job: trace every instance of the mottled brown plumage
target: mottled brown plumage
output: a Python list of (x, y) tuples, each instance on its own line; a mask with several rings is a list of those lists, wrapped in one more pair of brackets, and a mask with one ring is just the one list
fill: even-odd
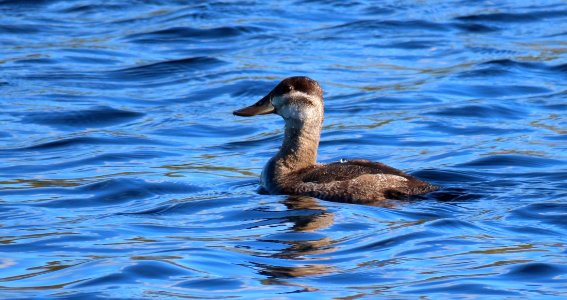
[(271, 194), (305, 195), (338, 202), (367, 203), (389, 199), (402, 199), (412, 195), (424, 194), (436, 190), (437, 188), (399, 170), (380, 163), (363, 160), (356, 160), (326, 164), (316, 164), (316, 158), (323, 118), (323, 104), (322, 89), (316, 81), (306, 77), (290, 77), (282, 81), (273, 90), (254, 105), (235, 111), (234, 115), (245, 116), (273, 113), (282, 116), (285, 121), (284, 141), (278, 153), (270, 159), (264, 168), (261, 178), (261, 186)]

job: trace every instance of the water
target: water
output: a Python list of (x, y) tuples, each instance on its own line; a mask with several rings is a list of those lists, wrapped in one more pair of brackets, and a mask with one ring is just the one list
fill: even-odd
[[(559, 298), (567, 296), (567, 59), (567, 4), (562, 1), (237, 1), (188, 4), (184, 1), (3, 1), (0, 9), (0, 298), (114, 299), (175, 298), (404, 298)], [(264, 195), (257, 192), (260, 169), (280, 146), (283, 122), (276, 115), (237, 119), (230, 112), (256, 101), (284, 77), (303, 74), (319, 81), (325, 90), (326, 114), (318, 160), (325, 162), (362, 158), (385, 162), (443, 187), (423, 200), (368, 206), (329, 202), (312, 198)]]

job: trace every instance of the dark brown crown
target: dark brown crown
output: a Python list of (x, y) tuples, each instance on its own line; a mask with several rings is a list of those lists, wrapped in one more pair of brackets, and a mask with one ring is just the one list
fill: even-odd
[(308, 77), (302, 76), (295, 76), (293, 77), (289, 77), (283, 80), (276, 86), (272, 92), (274, 96), (278, 95), (282, 95), (294, 90), (304, 93), (308, 95), (314, 96), (318, 97), (322, 99), (323, 95), (323, 90), (316, 81)]

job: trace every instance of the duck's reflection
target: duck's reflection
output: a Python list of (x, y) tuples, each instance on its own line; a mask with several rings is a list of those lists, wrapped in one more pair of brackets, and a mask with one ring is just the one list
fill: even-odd
[[(334, 224), (336, 213), (329, 211), (329, 206), (325, 205), (326, 201), (306, 196), (288, 196), (281, 203), (285, 205), (289, 212), (281, 223), (292, 223), (287, 232), (280, 237), (266, 241), (289, 245), (276, 253), (270, 254), (271, 258), (282, 259), (282, 265), (257, 264), (261, 269), (260, 273), (269, 277), (263, 283), (268, 284), (277, 284), (296, 285), (284, 280), (290, 278), (334, 273), (338, 271), (335, 267), (325, 262), (331, 259), (331, 255), (324, 256), (325, 253), (332, 253), (338, 251), (337, 241), (322, 233)], [(381, 202), (375, 206), (392, 207), (396, 203), (388, 202)], [(302, 288), (310, 289), (302, 285)]]
[(290, 210), (309, 210), (313, 211), (313, 214), (305, 215), (289, 216), (287, 219), (295, 224), (290, 229), (296, 232), (312, 232), (330, 227), (333, 223), (335, 214), (327, 211), (328, 207), (321, 205), (320, 200), (315, 198), (306, 196), (288, 196), (282, 203)]
[[(326, 274), (335, 272), (337, 270), (330, 265), (319, 263), (326, 258), (308, 258), (308, 256), (318, 254), (318, 255), (335, 251), (336, 247), (332, 247), (333, 241), (330, 237), (324, 236), (316, 239), (304, 238), (293, 239), (277, 240), (275, 242), (287, 244), (289, 246), (275, 253), (270, 256), (279, 259), (284, 259), (285, 264), (289, 264), (289, 260), (293, 261), (294, 266), (271, 265), (263, 264), (259, 265), (261, 269), (260, 273), (268, 277), (267, 279), (263, 280), (263, 284), (274, 284), (281, 285), (296, 286), (304, 290), (316, 290), (313, 288), (302, 284), (298, 284), (287, 281), (285, 279), (307, 276)], [(303, 212), (300, 214), (292, 214), (286, 217), (283, 222), (292, 222), (288, 234), (305, 233), (313, 233), (330, 227), (334, 224), (335, 213), (329, 212), (327, 207), (321, 204), (319, 199), (305, 196), (288, 196), (282, 202), (290, 212)]]

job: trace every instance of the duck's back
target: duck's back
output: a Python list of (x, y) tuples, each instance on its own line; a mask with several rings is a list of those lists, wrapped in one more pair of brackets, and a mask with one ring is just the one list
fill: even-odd
[(437, 188), (399, 170), (380, 163), (363, 160), (351, 160), (353, 161), (340, 162), (322, 165), (317, 165), (297, 171), (290, 175), (282, 187), (284, 193), (308, 195), (332, 201), (366, 203), (388, 199), (400, 199), (412, 195), (422, 194), (433, 191)]

